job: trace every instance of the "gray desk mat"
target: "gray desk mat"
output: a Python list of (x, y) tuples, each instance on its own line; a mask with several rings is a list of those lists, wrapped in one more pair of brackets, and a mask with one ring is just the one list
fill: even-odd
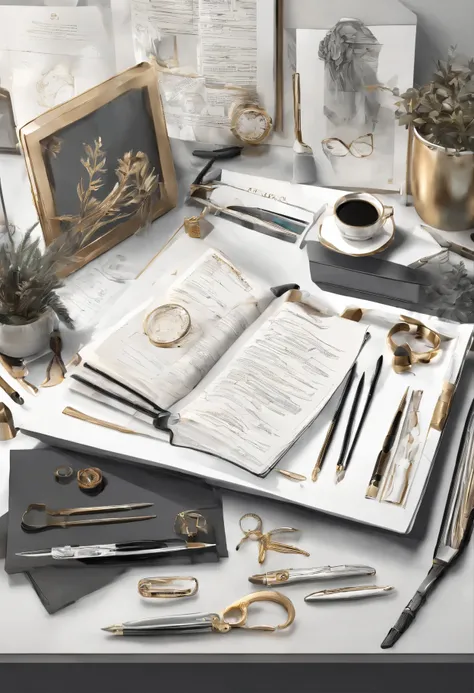
[[(217, 549), (156, 558), (141, 559), (142, 565), (186, 565), (203, 562), (215, 562), (228, 555), (227, 550), (220, 492), (210, 485), (185, 476), (150, 469), (141, 465), (109, 461), (99, 458), (49, 448), (30, 451), (16, 451), (11, 453), (10, 494), (10, 512), (0, 520), (0, 558), (2, 554), (2, 530), (7, 524), (6, 559), (6, 572), (25, 572), (47, 611), (53, 613), (111, 582), (125, 571), (127, 562), (103, 564), (85, 564), (69, 560), (59, 566), (53, 559), (28, 559), (14, 556), (17, 551), (46, 548), (54, 545), (108, 543), (141, 539), (171, 538), (175, 536), (173, 527), (176, 514), (185, 509), (201, 510), (210, 523), (210, 533), (201, 535), (197, 539), (217, 544)], [(30, 502), (45, 502), (51, 507), (77, 507), (142, 501), (154, 502), (153, 508), (131, 512), (135, 514), (156, 514), (158, 519), (134, 523), (47, 530), (39, 533), (29, 534), (20, 529), (21, 516)], [(54, 468), (67, 463), (76, 470), (88, 466), (100, 467), (108, 481), (104, 491), (92, 498), (80, 491), (75, 482), (64, 486), (54, 480)], [(36, 568), (30, 567), (33, 560), (41, 560), (43, 566)]]

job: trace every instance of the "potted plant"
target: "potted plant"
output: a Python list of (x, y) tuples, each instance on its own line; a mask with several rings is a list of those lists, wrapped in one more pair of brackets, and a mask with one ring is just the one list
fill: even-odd
[(465, 66), (457, 63), (455, 48), (451, 47), (446, 61), (438, 61), (432, 80), (422, 88), (411, 88), (401, 95), (396, 114), (400, 124), (412, 128), (413, 137), (411, 150), (409, 176), (415, 207), (421, 218), (429, 225), (448, 231), (459, 231), (474, 227), (474, 58)]
[(46, 248), (41, 248), (41, 239), (32, 237), (36, 224), (25, 233), (22, 239), (15, 243), (9, 229), (0, 249), (0, 352), (8, 356), (23, 357), (38, 353), (48, 345), (50, 334), (55, 324), (55, 316), (69, 328), (73, 328), (73, 322), (66, 307), (56, 292), (63, 284), (60, 274), (64, 267), (74, 261), (74, 257), (82, 242), (82, 235), (75, 230), (64, 233)]

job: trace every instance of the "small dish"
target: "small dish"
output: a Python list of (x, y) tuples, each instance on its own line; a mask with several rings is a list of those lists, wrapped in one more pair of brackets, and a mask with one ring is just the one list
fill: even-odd
[(319, 227), (318, 235), (320, 243), (331, 250), (354, 257), (365, 257), (377, 254), (385, 250), (391, 243), (395, 235), (395, 224), (392, 216), (387, 220), (382, 230), (374, 237), (368, 240), (362, 241), (350, 241), (344, 237), (338, 228), (333, 213), (324, 218)]

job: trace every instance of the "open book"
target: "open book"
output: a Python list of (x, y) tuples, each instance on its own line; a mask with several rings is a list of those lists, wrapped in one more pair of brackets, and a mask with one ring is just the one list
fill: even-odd
[[(314, 420), (343, 380), (363, 345), (367, 327), (328, 313), (308, 294), (297, 289), (270, 289), (239, 271), (220, 251), (208, 249), (173, 285), (139, 306), (101, 339), (81, 352), (83, 360), (70, 378), (72, 388), (96, 400), (132, 413), (159, 429), (169, 431), (170, 444), (203, 451), (231, 462), (259, 476), (265, 476)], [(150, 341), (143, 327), (146, 316), (157, 307), (167, 303), (185, 307), (191, 319), (190, 331), (174, 348), (159, 348)]]

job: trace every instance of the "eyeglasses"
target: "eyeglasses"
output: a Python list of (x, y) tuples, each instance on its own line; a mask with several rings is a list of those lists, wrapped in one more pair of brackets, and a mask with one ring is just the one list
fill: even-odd
[(368, 133), (368, 134), (360, 136), (354, 140), (349, 144), (338, 138), (327, 138), (322, 141), (322, 148), (327, 157), (344, 157), (349, 154), (356, 158), (367, 158), (374, 152), (374, 137), (372, 133)]

